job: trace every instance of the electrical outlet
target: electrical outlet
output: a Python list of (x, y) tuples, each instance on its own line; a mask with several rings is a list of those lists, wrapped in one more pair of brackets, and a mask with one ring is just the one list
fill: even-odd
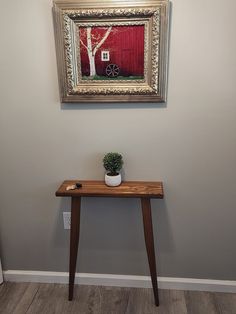
[(64, 230), (65, 229), (70, 229), (71, 225), (71, 212), (63, 212)]

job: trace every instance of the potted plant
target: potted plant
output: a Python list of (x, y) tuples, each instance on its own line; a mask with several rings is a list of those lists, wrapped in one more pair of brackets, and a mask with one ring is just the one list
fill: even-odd
[(121, 175), (119, 171), (121, 170), (123, 163), (122, 155), (118, 153), (114, 152), (110, 152), (105, 155), (103, 159), (103, 164), (106, 171), (107, 171), (105, 175), (105, 181), (106, 185), (111, 186), (117, 186), (121, 184)]

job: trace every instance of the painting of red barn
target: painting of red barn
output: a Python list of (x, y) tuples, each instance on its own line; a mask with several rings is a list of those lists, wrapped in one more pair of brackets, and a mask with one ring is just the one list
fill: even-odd
[(132, 25), (124, 26), (115, 25), (111, 26), (79, 26), (80, 57), (81, 67), (81, 75), (83, 80), (140, 80), (144, 79), (144, 33), (145, 29), (144, 25)]

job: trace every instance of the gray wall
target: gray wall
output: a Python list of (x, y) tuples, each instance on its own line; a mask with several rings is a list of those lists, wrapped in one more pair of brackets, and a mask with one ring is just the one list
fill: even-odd
[[(57, 198), (53, 195), (61, 181), (68, 178), (91, 179), (103, 179), (104, 172), (101, 161), (104, 153), (113, 150), (123, 153), (125, 180), (163, 180), (165, 189), (165, 201), (153, 201), (153, 216), (158, 262), (158, 271), (160, 276), (169, 276), (236, 280), (236, 253), (235, 249), (236, 193), (236, 95), (235, 20), (236, 0), (229, 0), (224, 4), (219, 0), (173, 0), (169, 72), (168, 105), (127, 104), (61, 105), (59, 99), (53, 29), (51, 11), (51, 0), (34, 1), (30, 0), (13, 1), (1, 0), (0, 36), (1, 44), (0, 70), (1, 110), (0, 118), (1, 164), (1, 192), (0, 231), (1, 255), (4, 269), (67, 271), (69, 232), (63, 229), (62, 212), (70, 209), (69, 200)], [(149, 273), (144, 246), (139, 200), (83, 199), (81, 237), (78, 270), (84, 272), (144, 275)]]

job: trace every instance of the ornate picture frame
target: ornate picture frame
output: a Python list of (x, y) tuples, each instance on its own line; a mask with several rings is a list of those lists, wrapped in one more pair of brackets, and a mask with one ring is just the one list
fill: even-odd
[(169, 0), (131, 0), (127, 1), (107, 0), (74, 0), (70, 1), (54, 0), (53, 10), (57, 57), (59, 82), (61, 102), (78, 103), (83, 102), (165, 102), (167, 85), (168, 33)]

